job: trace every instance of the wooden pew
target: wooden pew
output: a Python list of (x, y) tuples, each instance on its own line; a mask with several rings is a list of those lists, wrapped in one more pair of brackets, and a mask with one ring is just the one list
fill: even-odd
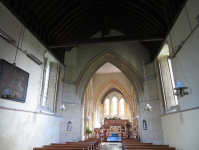
[(136, 148), (134, 149), (126, 149), (129, 150), (175, 150), (175, 148)]
[(52, 146), (57, 145), (61, 145), (66, 146), (64, 145), (78, 146), (89, 146), (89, 148), (90, 150), (94, 150), (94, 144), (92, 143), (86, 143), (72, 142), (68, 142), (64, 144), (62, 143), (63, 144), (59, 143), (51, 143)]
[(122, 146), (125, 148), (123, 149), (129, 149), (137, 147), (136, 148), (142, 147), (140, 148), (149, 148), (147, 147), (152, 148), (157, 148), (155, 147), (162, 148), (169, 148), (169, 146), (167, 145), (137, 145), (125, 146), (126, 145)]
[(85, 141), (78, 141), (81, 142), (93, 142), (96, 148), (97, 146), (99, 149), (100, 146), (100, 142), (95, 140), (87, 140)]
[(99, 149), (100, 145), (100, 139), (98, 138), (90, 138), (84, 141), (78, 141), (81, 142), (90, 142), (94, 143), (94, 147), (97, 148), (98, 147)]
[(84, 148), (33, 148), (33, 150), (84, 150)]
[(95, 141), (81, 141), (77, 142), (81, 144), (82, 143), (92, 144), (93, 145), (92, 149), (95, 150), (96, 150), (97, 146), (97, 142)]
[(122, 145), (122, 149), (125, 150), (175, 150), (175, 148), (173, 147), (169, 147), (169, 145), (154, 145), (151, 143), (142, 143), (133, 138), (123, 138)]
[(127, 147), (129, 146), (125, 147), (124, 145), (124, 150), (128, 150), (141, 149), (153, 149), (157, 150), (155, 149), (169, 150), (175, 150), (175, 148), (171, 147), (170, 147), (167, 145), (133, 145), (135, 146), (131, 146)]
[(42, 147), (47, 148), (84, 148), (84, 150), (91, 150), (91, 146), (89, 149), (89, 146), (79, 145), (69, 145), (65, 144), (67, 145), (45, 145)]

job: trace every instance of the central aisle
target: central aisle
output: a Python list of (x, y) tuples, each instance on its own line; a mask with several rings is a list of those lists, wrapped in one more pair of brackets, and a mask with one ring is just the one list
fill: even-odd
[(103, 142), (101, 147), (100, 150), (122, 150), (122, 143), (120, 142), (113, 142), (115, 143), (111, 142)]

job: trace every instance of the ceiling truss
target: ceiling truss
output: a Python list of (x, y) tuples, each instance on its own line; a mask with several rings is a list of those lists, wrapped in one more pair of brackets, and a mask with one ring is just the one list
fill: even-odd
[[(0, 0), (23, 24), (35, 37), (63, 63), (64, 63), (64, 55), (65, 51), (69, 51), (73, 46), (87, 44), (130, 41), (139, 42), (150, 52), (151, 61), (155, 59), (163, 45), (164, 40), (174, 24), (178, 16), (182, 10), (187, 0), (63, 0), (61, 1), (55, 0)], [(113, 29), (125, 34), (125, 36), (108, 38), (104, 36), (109, 34), (111, 29)], [(90, 38), (98, 32), (101, 31), (101, 38), (94, 39)]]

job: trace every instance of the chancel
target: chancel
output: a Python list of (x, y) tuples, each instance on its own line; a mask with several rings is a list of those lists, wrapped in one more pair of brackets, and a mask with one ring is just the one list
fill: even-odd
[(199, 80), (199, 40), (199, 0), (60, 0), (0, 0), (0, 7), (0, 134), (0, 150), (66, 150), (70, 149), (79, 150), (91, 150), (118, 149), (122, 150), (139, 149), (198, 150), (199, 128), (199, 94), (198, 90)]

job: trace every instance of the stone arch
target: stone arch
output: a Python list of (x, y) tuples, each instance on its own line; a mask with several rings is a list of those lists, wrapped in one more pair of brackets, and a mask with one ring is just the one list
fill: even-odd
[(122, 71), (127, 77), (130, 81), (135, 91), (136, 96), (136, 100), (139, 101), (139, 96), (140, 92), (143, 92), (143, 79), (136, 69), (125, 59), (123, 57), (112, 51), (107, 49), (108, 50), (105, 50), (92, 59), (84, 68), (81, 72), (78, 78), (76, 83), (77, 95), (77, 99), (80, 99), (82, 104), (84, 103), (84, 95), (88, 84), (90, 80), (97, 70), (103, 65), (108, 62), (109, 62), (114, 65)]
[(108, 90), (104, 95), (101, 100), (101, 104), (103, 104), (107, 95), (113, 92), (116, 92), (124, 96), (122, 92), (116, 88), (112, 88)]
[(121, 91), (122, 92), (130, 107), (131, 110), (135, 104), (132, 100), (131, 95), (125, 87), (124, 85), (117, 81), (113, 79), (109, 79), (109, 80), (102, 84), (98, 89), (95, 95), (94, 94), (93, 105), (94, 110), (95, 110), (101, 101), (102, 98), (104, 94), (108, 91), (110, 86), (112, 86), (117, 89)]

